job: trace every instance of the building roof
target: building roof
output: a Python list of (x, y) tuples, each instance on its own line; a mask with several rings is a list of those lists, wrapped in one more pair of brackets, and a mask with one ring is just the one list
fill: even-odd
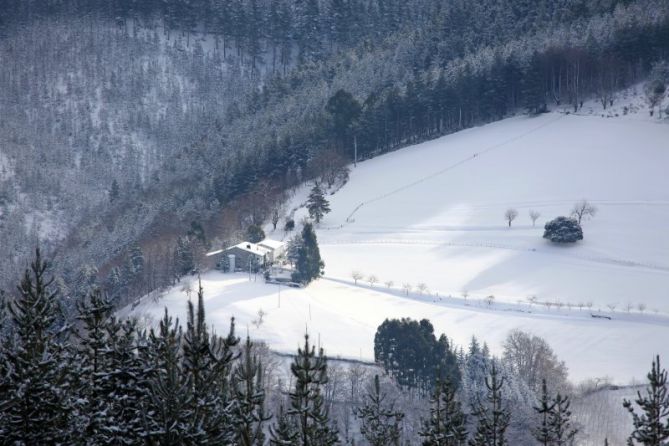
[(273, 251), (277, 249), (282, 248), (285, 244), (285, 242), (275, 240), (267, 238), (258, 243), (259, 246), (268, 248), (272, 250)]
[(234, 248), (240, 249), (258, 256), (263, 256), (273, 251), (273, 249), (270, 249), (251, 242), (242, 242), (238, 244), (230, 247), (225, 250), (226, 251), (230, 250)]

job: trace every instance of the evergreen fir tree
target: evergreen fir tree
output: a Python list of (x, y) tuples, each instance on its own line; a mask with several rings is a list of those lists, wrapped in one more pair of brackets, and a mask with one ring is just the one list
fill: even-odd
[(231, 377), (235, 361), (240, 357), (236, 350), (240, 340), (235, 334), (235, 325), (234, 318), (231, 318), (230, 327), (227, 337), (211, 336), (210, 345), (211, 354), (214, 359), (207, 388), (215, 394), (217, 402), (217, 412), (212, 414), (211, 420), (206, 423), (212, 428), (208, 430), (212, 439), (220, 438), (223, 444), (233, 443), (236, 433), (236, 420), (234, 414), (234, 394)]
[(315, 232), (312, 225), (308, 223), (304, 226), (301, 235), (302, 242), (298, 248), (296, 266), (292, 276), (293, 280), (300, 283), (307, 284), (313, 280), (319, 278), (322, 274), (324, 264), (321, 259)]
[(242, 446), (262, 446), (265, 440), (264, 423), (272, 417), (266, 415), (264, 406), (265, 400), (265, 393), (262, 381), (262, 366), (257, 356), (253, 351), (253, 345), (248, 336), (242, 356), (233, 373), (232, 379), (235, 402), (233, 411), (236, 425), (236, 444)]
[(176, 274), (180, 277), (190, 274), (195, 269), (195, 262), (192, 247), (188, 237), (178, 237), (177, 244), (175, 251)]
[(578, 429), (574, 428), (571, 421), (570, 401), (568, 397), (557, 393), (556, 397), (552, 400), (553, 408), (550, 413), (550, 418), (549, 420), (551, 429), (554, 435), (554, 440), (553, 444), (556, 446), (564, 446), (573, 444), (573, 440), (578, 432)]
[(81, 362), (77, 372), (79, 381), (77, 387), (79, 399), (85, 401), (82, 412), (87, 416), (87, 422), (85, 428), (85, 437), (93, 444), (106, 442), (106, 430), (109, 419), (107, 415), (109, 410), (108, 397), (108, 381), (109, 360), (108, 349), (109, 345), (108, 332), (108, 325), (112, 312), (112, 307), (108, 300), (99, 290), (94, 290), (87, 300), (80, 301), (78, 305), (78, 318), (82, 324), (83, 333), (76, 333), (80, 340), (79, 351)]
[(258, 243), (265, 239), (265, 233), (259, 225), (252, 224), (247, 227), (246, 234), (247, 240), (252, 243)]
[(322, 388), (328, 382), (327, 369), (327, 360), (321, 347), (317, 356), (315, 349), (309, 342), (309, 336), (305, 334), (305, 341), (304, 348), (298, 348), (298, 353), (291, 365), (291, 371), (295, 379), (295, 389), (290, 393), (291, 407), (288, 414), (293, 416), (296, 421), (298, 432), (298, 440), (296, 444), (303, 446), (328, 446), (336, 444), (338, 440), (338, 434), (335, 428), (331, 427), (322, 394)]
[(282, 403), (279, 409), (278, 415), (276, 417), (275, 424), (270, 427), (270, 444), (273, 446), (292, 446), (296, 444), (299, 436), (299, 433), (292, 418), (288, 416)]
[(316, 224), (321, 223), (320, 222), (324, 215), (330, 212), (329, 202), (327, 200), (324, 196), (323, 192), (318, 183), (316, 183), (311, 190), (307, 202), (307, 207), (310, 217), (315, 220)]
[(552, 445), (555, 439), (555, 435), (550, 422), (550, 416), (556, 404), (550, 400), (547, 389), (546, 380), (542, 379), (542, 391), (539, 405), (534, 407), (534, 409), (541, 419), (538, 427), (533, 433), (534, 436), (539, 443), (544, 446), (548, 446)]
[(173, 323), (166, 310), (157, 332), (151, 331), (150, 338), (155, 356), (155, 372), (149, 382), (149, 401), (147, 415), (149, 427), (148, 431), (149, 441), (164, 445), (195, 445), (204, 443), (207, 439), (206, 433), (201, 427), (202, 414), (196, 410), (197, 403), (192, 392), (190, 376), (184, 372), (181, 359), (182, 341), (182, 333), (178, 323)]
[(148, 382), (150, 378), (148, 372), (154, 368), (148, 362), (146, 347), (138, 340), (137, 324), (135, 320), (126, 320), (122, 321), (112, 318), (107, 325), (107, 370), (103, 374), (101, 382), (109, 405), (105, 414), (107, 418), (104, 428), (104, 433), (108, 444), (131, 444), (147, 432), (148, 427), (145, 418), (149, 395)]
[(501, 391), (504, 385), (505, 381), (504, 377), (500, 377), (495, 363), (493, 360), (490, 376), (486, 378), (485, 383), (487, 390), (486, 403), (478, 401), (473, 409), (473, 413), (477, 418), (478, 423), (477, 430), (473, 439), (469, 442), (471, 446), (507, 446), (507, 442), (505, 434), (510, 422), (510, 412), (504, 405)]
[(385, 404), (387, 394), (381, 393), (379, 381), (379, 376), (375, 375), (372, 389), (367, 394), (364, 406), (355, 411), (356, 416), (361, 419), (361, 433), (371, 446), (382, 446), (399, 445), (401, 430), (400, 424), (405, 416), (402, 412), (394, 410), (394, 404)]
[(3, 367), (0, 398), (0, 437), (8, 444), (71, 444), (74, 427), (73, 413), (74, 403), (70, 390), (70, 356), (59, 340), (59, 331), (57, 325), (60, 315), (57, 292), (52, 290), (53, 279), (47, 279), (47, 263), (43, 261), (38, 247), (34, 260), (26, 271), (18, 288), (19, 293), (8, 309), (15, 335), (4, 340), (3, 349), (6, 363)]
[(220, 428), (224, 424), (225, 418), (228, 412), (220, 407), (220, 395), (210, 386), (218, 377), (218, 372), (225, 372), (216, 359), (211, 350), (210, 337), (206, 326), (203, 289), (200, 281), (198, 289), (197, 312), (194, 311), (193, 303), (189, 300), (187, 312), (188, 316), (186, 330), (183, 336), (183, 348), (182, 371), (188, 378), (191, 392), (193, 396), (193, 402), (198, 406), (195, 410), (199, 419), (200, 427), (206, 434), (209, 441), (220, 442), (224, 440), (224, 435)]
[(651, 370), (647, 375), (649, 383), (644, 396), (639, 391), (634, 402), (642, 413), (637, 413), (632, 401), (624, 400), (623, 406), (632, 414), (634, 429), (629, 439), (629, 445), (637, 444), (648, 446), (665, 446), (669, 437), (669, 399), (667, 377), (667, 371), (661, 368), (659, 354), (652, 364)]
[(456, 399), (455, 390), (447, 379), (439, 379), (436, 384), (434, 393), (431, 399), (430, 417), (424, 423), (423, 431), (419, 434), (423, 437), (423, 446), (465, 446), (467, 439), (466, 417), (461, 408), (461, 404)]

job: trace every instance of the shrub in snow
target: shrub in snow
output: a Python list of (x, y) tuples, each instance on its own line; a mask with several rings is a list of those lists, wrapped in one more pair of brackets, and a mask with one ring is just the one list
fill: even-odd
[(252, 224), (248, 226), (246, 233), (247, 240), (252, 243), (258, 243), (265, 238), (265, 233), (259, 225)]
[(582, 229), (576, 219), (560, 216), (546, 223), (543, 238), (547, 239), (555, 243), (572, 243), (583, 239), (583, 234)]

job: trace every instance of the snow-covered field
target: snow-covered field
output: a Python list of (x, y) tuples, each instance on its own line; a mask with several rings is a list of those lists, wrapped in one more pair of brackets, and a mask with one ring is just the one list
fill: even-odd
[[(397, 283), (423, 284), (441, 294), (495, 296), (497, 300), (515, 301), (535, 295), (538, 300), (574, 304), (592, 302), (595, 309), (623, 311), (624, 306), (645, 303), (648, 311), (669, 312), (669, 237), (665, 230), (669, 215), (669, 125), (622, 119), (547, 114), (537, 118), (518, 117), (428, 142), (359, 164), (351, 173), (351, 181), (331, 198), (332, 212), (327, 215), (318, 234), (328, 277), (349, 278), (353, 269)], [(584, 240), (574, 246), (555, 246), (542, 239), (543, 225), (549, 219), (569, 213), (574, 203), (584, 197), (596, 205), (599, 211), (594, 219), (584, 222)], [(506, 208), (515, 208), (520, 213), (510, 229), (503, 218)], [(534, 228), (527, 213), (532, 209), (542, 213)]]
[[(549, 113), (536, 118), (518, 117), (458, 133), (359, 163), (346, 185), (329, 198), (332, 210), (317, 229), (327, 277), (303, 289), (282, 289), (279, 309), (278, 286), (251, 281), (244, 275), (224, 275), (213, 271), (203, 276), (208, 315), (219, 333), (227, 331), (229, 316), (237, 316), (239, 331), (266, 340), (274, 350), (293, 353), (306, 329), (318, 336), (329, 355), (373, 359), (373, 337), (377, 326), (387, 317), (429, 318), (438, 330), (465, 346), (472, 334), (488, 342), (494, 352), (500, 353), (502, 340), (511, 329), (522, 328), (545, 338), (569, 367), (572, 380), (607, 376), (620, 383), (643, 379), (656, 352), (669, 356), (669, 236), (666, 231), (669, 214), (669, 126), (639, 116), (614, 118)], [(543, 225), (549, 219), (569, 213), (575, 201), (585, 198), (597, 205), (599, 213), (584, 224), (584, 240), (573, 246), (554, 246), (542, 239)], [(126, 309), (122, 313), (158, 320), (165, 305), (183, 321), (187, 297), (179, 285), (155, 302), (147, 297), (134, 310)], [(372, 288), (363, 280), (355, 286), (350, 275), (355, 269), (380, 281)], [(506, 208), (517, 208), (519, 215), (510, 229), (503, 218)], [(542, 213), (534, 228), (527, 213), (532, 209)], [(306, 188), (295, 195), (293, 207), (304, 201)], [(254, 324), (259, 309), (266, 313), (261, 324)], [(610, 316), (612, 320), (593, 318), (591, 314)], [(406, 283), (412, 287), (407, 296), (401, 286)], [(301, 218), (306, 212), (300, 208), (294, 216)], [(492, 305), (484, 300), (489, 295), (495, 296)], [(390, 279), (395, 283), (390, 289), (383, 284)], [(282, 232), (267, 235), (281, 239)], [(417, 292), (422, 282), (428, 290)]]
[[(491, 307), (482, 302), (413, 294), (409, 296), (382, 287), (356, 286), (329, 279), (317, 281), (304, 290), (264, 284), (260, 276), (250, 282), (248, 275), (210, 272), (202, 276), (207, 319), (219, 334), (226, 335), (232, 315), (236, 318), (237, 334), (244, 336), (249, 333), (252, 338), (264, 340), (276, 351), (294, 353), (306, 330), (323, 345), (329, 355), (373, 361), (373, 338), (377, 327), (384, 319), (405, 317), (430, 319), (439, 333), (444, 332), (459, 345), (467, 345), (473, 334), (487, 342), (494, 352), (500, 352), (503, 339), (513, 328), (522, 328), (545, 338), (569, 367), (571, 378), (576, 381), (597, 377), (607, 377), (621, 383), (643, 378), (649, 368), (653, 355), (667, 349), (666, 341), (669, 337), (669, 319), (663, 316), (618, 314), (613, 320), (593, 319), (587, 311), (547, 310), (526, 304), (495, 304)], [(185, 324), (187, 295), (181, 284), (155, 300), (147, 296), (133, 310), (129, 307), (121, 311), (122, 316), (133, 314), (149, 325), (158, 323), (166, 306), (170, 313)], [(257, 324), (259, 309), (265, 313), (262, 324)], [(197, 298), (193, 291), (191, 299)]]

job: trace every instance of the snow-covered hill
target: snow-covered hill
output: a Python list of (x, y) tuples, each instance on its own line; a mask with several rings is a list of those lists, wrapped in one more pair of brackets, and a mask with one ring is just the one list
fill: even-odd
[[(514, 302), (536, 296), (538, 301), (574, 305), (591, 303), (594, 309), (619, 312), (645, 303), (647, 312), (669, 312), (669, 237), (666, 232), (669, 210), (669, 126), (652, 121), (576, 116), (553, 113), (534, 118), (518, 117), (451, 135), (361, 163), (352, 171), (350, 182), (330, 198), (332, 211), (327, 215), (318, 233), (328, 277), (348, 279), (355, 268), (382, 281), (425, 285), (434, 293), (479, 297), (494, 295), (495, 299)], [(596, 217), (583, 223), (584, 240), (572, 246), (556, 246), (542, 239), (544, 222), (557, 216), (569, 214), (575, 201), (586, 198), (599, 208)], [(508, 207), (517, 209), (520, 214), (509, 229), (503, 215)], [(533, 228), (529, 210), (542, 213)]]
[[(464, 346), (473, 334), (487, 341), (494, 352), (500, 353), (503, 339), (512, 328), (526, 329), (547, 339), (568, 366), (573, 380), (607, 376), (622, 384), (644, 376), (654, 353), (669, 355), (669, 238), (664, 230), (669, 219), (669, 126), (639, 117), (608, 118), (550, 113), (535, 118), (519, 117), (461, 132), (360, 163), (351, 173), (350, 181), (329, 198), (332, 210), (317, 229), (327, 277), (302, 290), (282, 288), (279, 306), (279, 288), (245, 276), (210, 272), (202, 277), (209, 317), (219, 333), (227, 331), (230, 316), (236, 316), (240, 330), (267, 341), (276, 351), (293, 352), (306, 329), (318, 337), (330, 355), (373, 360), (373, 337), (377, 326), (387, 317), (429, 318), (437, 329)], [(585, 240), (573, 246), (555, 246), (542, 239), (542, 226), (548, 219), (569, 213), (574, 202), (586, 197), (600, 209), (595, 218), (584, 223)], [(135, 308), (121, 311), (153, 322), (159, 319), (164, 306), (184, 321), (186, 296), (181, 284), (156, 299), (147, 297)], [(350, 275), (354, 269), (379, 278), (372, 288), (364, 279), (355, 285)], [(509, 229), (504, 219), (505, 209), (514, 207), (520, 214)], [(533, 228), (528, 213), (531, 208), (543, 214)], [(293, 206), (303, 202), (306, 188), (295, 196)], [(256, 323), (260, 309), (265, 313), (262, 323)], [(300, 208), (295, 215), (298, 220), (306, 211)], [(412, 285), (408, 294), (402, 284)], [(495, 296), (491, 304), (485, 298)]]

